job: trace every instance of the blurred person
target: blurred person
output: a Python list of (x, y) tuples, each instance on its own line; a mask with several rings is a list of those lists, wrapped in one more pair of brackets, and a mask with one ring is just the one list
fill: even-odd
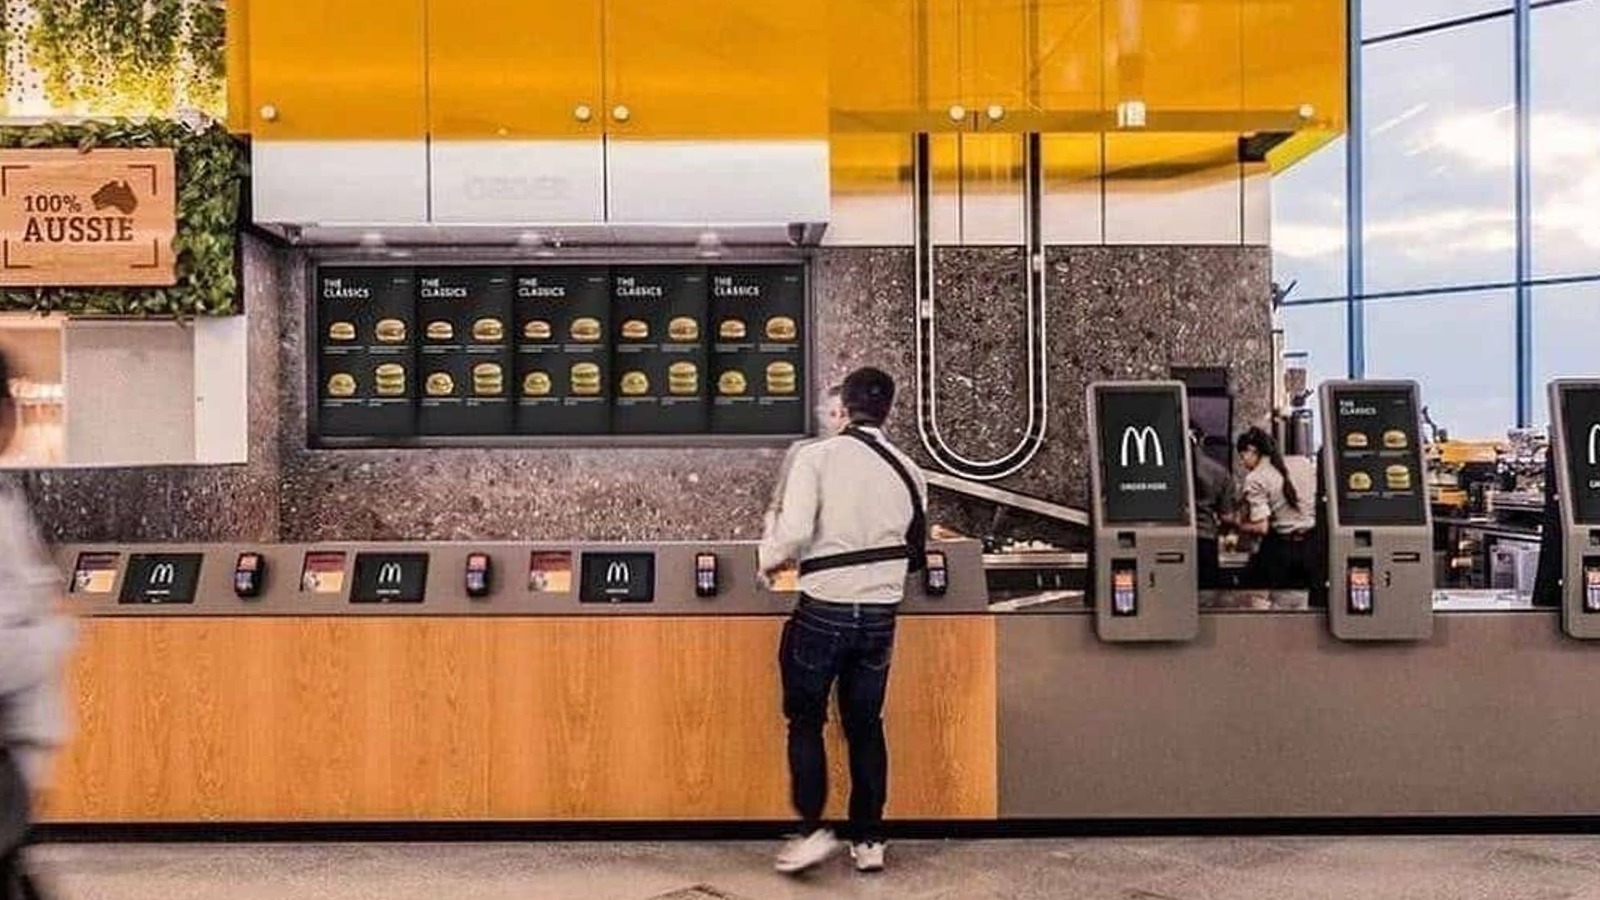
[(1236, 448), (1246, 473), (1243, 488), (1243, 506), (1237, 525), (1239, 532), (1259, 536), (1260, 540), (1246, 577), (1248, 586), (1269, 589), (1302, 588), (1309, 586), (1309, 541), (1315, 519), (1310, 498), (1301, 497), (1290, 476), (1287, 465), (1272, 436), (1259, 427), (1252, 427), (1237, 438)]
[(882, 818), (887, 789), (888, 761), (882, 718), (895, 633), (897, 604), (903, 599), (907, 571), (921, 571), (926, 559), (926, 488), (917, 465), (890, 443), (881, 430), (894, 400), (895, 381), (880, 369), (864, 368), (851, 373), (841, 385), (841, 400), (850, 422), (837, 436), (811, 442), (796, 450), (778, 512), (759, 547), (758, 581), (765, 586), (780, 569), (798, 561), (800, 598), (784, 627), (779, 652), (792, 800), (802, 824), (802, 834), (785, 844), (775, 861), (777, 870), (795, 875), (836, 854), (842, 844), (822, 821), (828, 790), (823, 730), (830, 696), (837, 684), (838, 707), (848, 750), (851, 786), (847, 837), (857, 871), (878, 872), (885, 864)]
[[(60, 574), (46, 551), (23, 493), (9, 478), (0, 478), (0, 804), (0, 822), (0, 899), (40, 897), (39, 889), (27, 872), (23, 856), (31, 821), (31, 798), (41, 784), (49, 754), (63, 742), (67, 728), (63, 662), (73, 640), (73, 623), (55, 609), (64, 589)], [(8, 360), (0, 352), (0, 449), (8, 446), (16, 435), (20, 412), (9, 391), (11, 369)]]
[(1201, 590), (1214, 590), (1224, 587), (1221, 574), (1219, 537), (1222, 526), (1229, 520), (1236, 505), (1233, 472), (1205, 452), (1205, 431), (1196, 423), (1190, 422), (1191, 454), (1194, 482), (1198, 564), (1198, 585)]

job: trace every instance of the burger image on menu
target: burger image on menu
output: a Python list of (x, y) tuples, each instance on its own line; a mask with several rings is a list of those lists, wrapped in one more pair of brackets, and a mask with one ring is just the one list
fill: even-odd
[(504, 327), (502, 322), (495, 318), (479, 318), (472, 324), (472, 335), (474, 340), (478, 342), (489, 343), (504, 341)]
[(499, 395), (503, 393), (504, 388), (502, 367), (496, 363), (480, 363), (474, 367), (472, 374), (474, 393), (480, 395)]
[(777, 394), (791, 394), (796, 392), (797, 384), (795, 365), (786, 361), (776, 361), (769, 364), (766, 368), (766, 384), (768, 393)]
[(796, 340), (798, 334), (796, 323), (792, 318), (785, 316), (777, 316), (768, 320), (765, 329), (766, 338), (771, 341), (782, 342), (788, 342)]
[(741, 320), (730, 318), (722, 321), (719, 326), (718, 331), (719, 338), (726, 340), (743, 340), (747, 334), (746, 324)]
[(1408, 445), (1408, 436), (1404, 431), (1397, 429), (1393, 429), (1385, 432), (1383, 436), (1383, 444), (1386, 449), (1396, 450), (1405, 449)]
[(550, 376), (544, 371), (534, 371), (525, 374), (522, 384), (522, 393), (526, 396), (545, 396), (550, 394), (553, 385)]
[(1348, 481), (1349, 489), (1353, 491), (1368, 491), (1372, 489), (1373, 484), (1371, 476), (1365, 472), (1355, 472), (1350, 475)]
[(623, 322), (620, 333), (624, 339), (633, 340), (642, 340), (649, 337), (649, 327), (646, 322), (636, 319), (631, 319)]
[(331, 341), (354, 341), (357, 335), (356, 328), (353, 323), (346, 321), (340, 321), (330, 324), (328, 336)]
[(573, 365), (569, 376), (571, 393), (576, 396), (595, 396), (601, 394), (601, 372), (598, 364), (590, 362), (581, 362)]
[(374, 373), (375, 377), (375, 393), (382, 396), (395, 396), (402, 395), (406, 392), (405, 377), (405, 370), (402, 365), (394, 363), (387, 363), (377, 366)]
[(327, 391), (330, 396), (337, 397), (349, 397), (355, 394), (357, 386), (355, 378), (350, 373), (334, 373), (329, 379), (327, 386)]
[(590, 317), (581, 317), (573, 321), (569, 327), (570, 337), (577, 342), (589, 343), (601, 341), (602, 335), (601, 325), (598, 319)]
[(1345, 440), (1346, 447), (1352, 449), (1366, 449), (1369, 445), (1369, 437), (1363, 432), (1351, 432), (1346, 435)]
[(375, 337), (379, 343), (401, 343), (406, 340), (407, 332), (406, 326), (403, 320), (391, 318), (387, 318), (377, 321), (375, 328)]
[(428, 340), (437, 341), (444, 341), (451, 340), (454, 335), (453, 324), (447, 321), (434, 321), (427, 324), (425, 328), (425, 336)]
[(425, 383), (425, 392), (430, 396), (448, 396), (454, 393), (455, 386), (452, 376), (443, 372), (435, 372), (428, 376)]
[(642, 372), (636, 371), (630, 371), (623, 374), (620, 380), (620, 392), (626, 396), (640, 396), (648, 393), (650, 386), (648, 377)]
[(743, 395), (747, 389), (747, 380), (742, 372), (735, 370), (730, 370), (722, 373), (718, 380), (718, 390), (721, 395)]
[(1385, 479), (1387, 486), (1390, 490), (1409, 490), (1412, 485), (1410, 470), (1404, 465), (1395, 464), (1387, 467), (1385, 471)]
[(523, 337), (528, 340), (549, 340), (552, 336), (552, 329), (550, 323), (544, 320), (531, 320), (524, 324)]
[(668, 369), (668, 379), (669, 393), (676, 395), (695, 395), (698, 391), (699, 384), (697, 367), (693, 362), (679, 361), (671, 364)]
[(680, 316), (672, 319), (668, 325), (668, 336), (671, 341), (678, 342), (690, 342), (698, 340), (700, 335), (699, 323), (693, 318)]

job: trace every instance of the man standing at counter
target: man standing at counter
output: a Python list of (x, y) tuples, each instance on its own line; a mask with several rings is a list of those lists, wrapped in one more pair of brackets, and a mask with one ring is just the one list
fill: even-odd
[(926, 487), (915, 464), (887, 440), (881, 429), (891, 409), (895, 391), (894, 379), (876, 368), (853, 371), (842, 383), (841, 398), (850, 422), (839, 435), (802, 446), (795, 453), (777, 516), (770, 524), (759, 549), (759, 579), (764, 585), (783, 566), (798, 560), (800, 599), (783, 632), (779, 653), (793, 802), (804, 826), (801, 835), (783, 846), (775, 868), (792, 875), (810, 868), (837, 852), (841, 842), (821, 823), (827, 795), (827, 766), (822, 733), (830, 694), (837, 681), (840, 715), (848, 748), (851, 779), (848, 837), (857, 870), (867, 872), (883, 869), (882, 814), (886, 799), (888, 758), (881, 717), (894, 641), (896, 605), (903, 599), (906, 574), (925, 565)]

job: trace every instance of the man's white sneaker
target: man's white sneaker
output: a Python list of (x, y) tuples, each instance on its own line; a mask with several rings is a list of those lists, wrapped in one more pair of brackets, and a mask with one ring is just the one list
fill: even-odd
[(788, 874), (798, 874), (824, 861), (839, 851), (842, 845), (830, 829), (818, 829), (809, 834), (787, 841), (776, 858), (775, 867), (778, 872)]
[(858, 872), (866, 873), (883, 871), (885, 866), (885, 856), (886, 846), (883, 842), (852, 843), (850, 853)]

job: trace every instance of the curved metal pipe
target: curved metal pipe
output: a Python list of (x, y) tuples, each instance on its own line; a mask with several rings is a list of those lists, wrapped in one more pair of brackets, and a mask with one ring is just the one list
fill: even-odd
[(936, 333), (931, 209), (932, 171), (929, 135), (916, 134), (913, 155), (916, 234), (915, 245), (917, 423), (922, 442), (935, 463), (947, 471), (977, 481), (998, 480), (1016, 472), (1032, 460), (1042, 445), (1048, 417), (1047, 341), (1044, 252), (1040, 217), (1043, 183), (1040, 136), (1036, 133), (1025, 134), (1025, 207), (1024, 216), (1027, 298), (1027, 422), (1021, 441), (1004, 455), (986, 460), (970, 459), (948, 446), (938, 425)]

